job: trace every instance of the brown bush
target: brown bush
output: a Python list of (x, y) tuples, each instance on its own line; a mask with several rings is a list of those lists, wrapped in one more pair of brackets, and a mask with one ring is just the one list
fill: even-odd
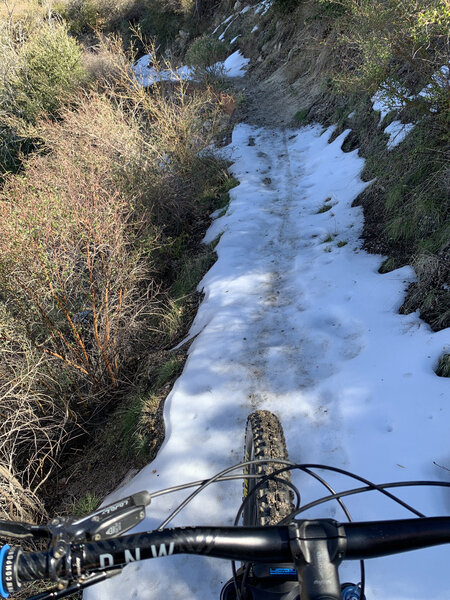
[(101, 90), (84, 93), (60, 110), (57, 122), (41, 118), (29, 133), (41, 142), (41, 151), (25, 159), (21, 175), (6, 175), (0, 197), (0, 471), (1, 515), (28, 520), (45, 511), (36, 493), (52, 472), (64, 446), (116, 397), (126, 391), (136, 377), (136, 364), (152, 342), (151, 332), (159, 328), (161, 297), (158, 293), (172, 253), (161, 250), (161, 246), (175, 243), (175, 234), (195, 212), (195, 195), (205, 184), (205, 167), (211, 168), (212, 159), (201, 154), (213, 136), (217, 104), (208, 91), (196, 90), (188, 95), (184, 82), (173, 82), (145, 90), (138, 85), (123, 54), (115, 55), (99, 86)]

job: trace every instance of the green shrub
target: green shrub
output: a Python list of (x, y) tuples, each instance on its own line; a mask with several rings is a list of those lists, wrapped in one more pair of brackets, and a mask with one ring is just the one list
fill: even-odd
[(102, 32), (106, 34), (114, 33), (121, 35), (124, 47), (128, 46), (132, 39), (136, 44), (139, 51), (143, 50), (143, 46), (133, 33), (135, 29), (139, 29), (144, 38), (153, 38), (159, 46), (163, 49), (174, 39), (180, 27), (181, 21), (181, 16), (175, 9), (173, 5), (162, 0), (150, 0), (146, 2), (139, 0), (68, 0), (67, 2), (54, 7), (54, 11), (66, 20), (72, 33), (77, 36)]
[(202, 78), (215, 77), (219, 76), (223, 74), (223, 68), (217, 64), (228, 56), (229, 50), (228, 44), (219, 40), (211, 35), (205, 35), (198, 38), (191, 44), (186, 53), (185, 58), (186, 64), (192, 67), (197, 75)]
[(89, 33), (95, 30), (103, 30), (105, 26), (107, 17), (111, 18), (116, 13), (114, 3), (105, 1), (101, 3), (96, 0), (71, 0), (65, 4), (61, 4), (54, 6), (54, 11), (65, 19), (69, 24), (71, 33), (78, 35), (85, 33)]
[[(448, 105), (448, 87), (432, 79), (432, 75), (448, 63), (449, 49), (450, 8), (447, 0), (405, 0), (401, 2), (394, 0), (343, 0), (340, 4), (346, 7), (345, 17), (341, 19), (339, 39), (345, 67), (334, 74), (335, 81), (339, 82), (346, 91), (358, 89), (373, 92), (380, 88), (391, 103), (402, 106), (411, 102), (410, 97), (412, 93), (419, 90), (425, 85), (430, 84), (427, 104), (436, 110), (436, 103), (444, 112)], [(400, 73), (402, 81), (400, 85)]]
[(19, 54), (19, 62), (20, 66), (12, 83), (12, 88), (15, 95), (15, 110), (28, 121), (34, 121), (38, 115), (44, 113), (51, 116), (55, 115), (63, 99), (68, 97), (76, 91), (84, 77), (84, 70), (82, 64), (82, 51), (76, 40), (69, 36), (65, 25), (51, 21), (44, 24), (33, 32), (21, 48)]
[(39, 116), (56, 116), (59, 108), (64, 101), (70, 100), (70, 96), (76, 92), (86, 76), (82, 61), (81, 47), (68, 33), (65, 25), (54, 20), (34, 22), (29, 28), (24, 29), (23, 24), (7, 24), (0, 28), (0, 170), (15, 170), (18, 166), (20, 153), (25, 154), (34, 147), (33, 138), (34, 134), (29, 130), (29, 125), (34, 124)]
[(93, 512), (101, 505), (102, 499), (94, 494), (87, 492), (85, 495), (75, 500), (72, 511), (72, 514), (80, 517), (85, 516)]
[[(153, 39), (159, 47), (161, 51), (168, 47), (175, 38), (181, 26), (182, 22), (180, 14), (174, 10), (173, 6), (163, 0), (154, 0), (143, 5), (145, 9), (137, 16), (125, 13), (121, 25), (120, 31), (124, 40), (125, 46), (132, 40), (136, 45), (138, 51), (145, 52), (145, 44), (134, 35), (133, 29), (138, 28), (141, 34), (144, 39)], [(136, 0), (134, 4), (138, 7), (142, 5), (139, 0)]]
[[(348, 9), (346, 0), (313, 0), (315, 11), (314, 15), (311, 20), (313, 20), (325, 17), (333, 18), (338, 17), (347, 12)], [(301, 5), (307, 5), (307, 0), (274, 0), (273, 5), (277, 11), (283, 14), (289, 13), (293, 11)]]
[(317, 13), (317, 17), (327, 17), (334, 18), (342, 16), (348, 12), (348, 6), (345, 1), (337, 0), (317, 0), (318, 4)]
[(286, 14), (291, 12), (295, 10), (300, 4), (304, 3), (305, 0), (274, 0), (273, 5), (274, 9), (278, 12), (282, 14)]

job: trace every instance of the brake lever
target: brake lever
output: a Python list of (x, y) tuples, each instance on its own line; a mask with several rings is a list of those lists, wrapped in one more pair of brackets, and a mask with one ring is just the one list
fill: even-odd
[[(50, 553), (48, 565), (50, 578), (58, 583), (57, 590), (69, 589), (71, 585), (72, 561), (72, 544), (94, 541), (100, 541), (113, 538), (124, 533), (142, 521), (145, 517), (145, 508), (151, 501), (150, 492), (142, 491), (103, 507), (84, 517), (77, 519), (73, 517), (56, 517), (47, 525), (52, 537), (50, 547)], [(56, 595), (46, 596), (54, 599)]]
[(29, 523), (12, 521), (0, 520), (0, 537), (12, 537), (20, 539), (37, 538), (50, 538), (51, 534), (48, 527), (43, 525), (34, 525)]
[(99, 541), (116, 537), (124, 533), (142, 521), (145, 517), (145, 506), (150, 505), (151, 497), (150, 492), (142, 491), (98, 509), (92, 513), (78, 519), (71, 517), (56, 517), (47, 525), (53, 538), (53, 545), (56, 538), (62, 538), (69, 543), (89, 541)]

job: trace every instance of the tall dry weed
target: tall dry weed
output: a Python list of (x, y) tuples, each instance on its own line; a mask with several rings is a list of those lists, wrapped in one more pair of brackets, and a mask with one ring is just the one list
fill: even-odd
[(0, 518), (16, 518), (22, 520), (34, 519), (45, 511), (37, 492), (48, 476), (53, 472), (59, 452), (67, 438), (68, 431), (74, 426), (74, 416), (63, 397), (65, 391), (52, 374), (52, 363), (33, 348), (23, 327), (9, 315), (3, 303), (0, 307), (0, 508)]
[(43, 511), (37, 493), (56, 465), (62, 448), (115, 399), (126, 392), (138, 375), (137, 363), (149, 350), (161, 313), (169, 252), (163, 250), (183, 228), (187, 232), (196, 210), (196, 194), (201, 190), (213, 161), (203, 153), (213, 137), (217, 106), (212, 94), (179, 81), (158, 85), (147, 91), (139, 85), (123, 52), (111, 53), (117, 41), (103, 42), (110, 66), (95, 90), (81, 92), (58, 110), (58, 120), (41, 117), (27, 131), (40, 142), (40, 151), (23, 159), (23, 172), (5, 176), (0, 196), (0, 307), (4, 312), (0, 319), (0, 415), (0, 491), (4, 492), (3, 514), (24, 519)]
[[(144, 88), (130, 66), (134, 59), (133, 53), (128, 57), (124, 52), (119, 38), (101, 38), (99, 54), (111, 56), (114, 63), (109, 70), (114, 75), (99, 82), (101, 89), (115, 105), (120, 97), (120, 102), (134, 118), (144, 136), (139, 161), (133, 163), (133, 168), (127, 169), (128, 182), (137, 195), (150, 200), (155, 208), (154, 215), (159, 224), (170, 224), (171, 220), (180, 220), (192, 207), (192, 201), (204, 181), (203, 173), (205, 163), (215, 162), (207, 151), (214, 139), (219, 121), (220, 109), (217, 96), (211, 88), (194, 84), (179, 77), (169, 63), (157, 61), (155, 48), (151, 46), (146, 48), (155, 70), (164, 74), (149, 88)], [(171, 80), (164, 79), (171, 70)]]

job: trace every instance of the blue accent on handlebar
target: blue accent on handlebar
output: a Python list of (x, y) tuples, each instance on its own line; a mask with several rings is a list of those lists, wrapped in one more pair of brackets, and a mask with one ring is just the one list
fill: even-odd
[(7, 598), (10, 596), (9, 595), (6, 591), (3, 586), (3, 576), (2, 578), (3, 570), (3, 566), (7, 552), (9, 551), (10, 547), (9, 545), (5, 545), (1, 548), (0, 553), (0, 594), (3, 598)]

